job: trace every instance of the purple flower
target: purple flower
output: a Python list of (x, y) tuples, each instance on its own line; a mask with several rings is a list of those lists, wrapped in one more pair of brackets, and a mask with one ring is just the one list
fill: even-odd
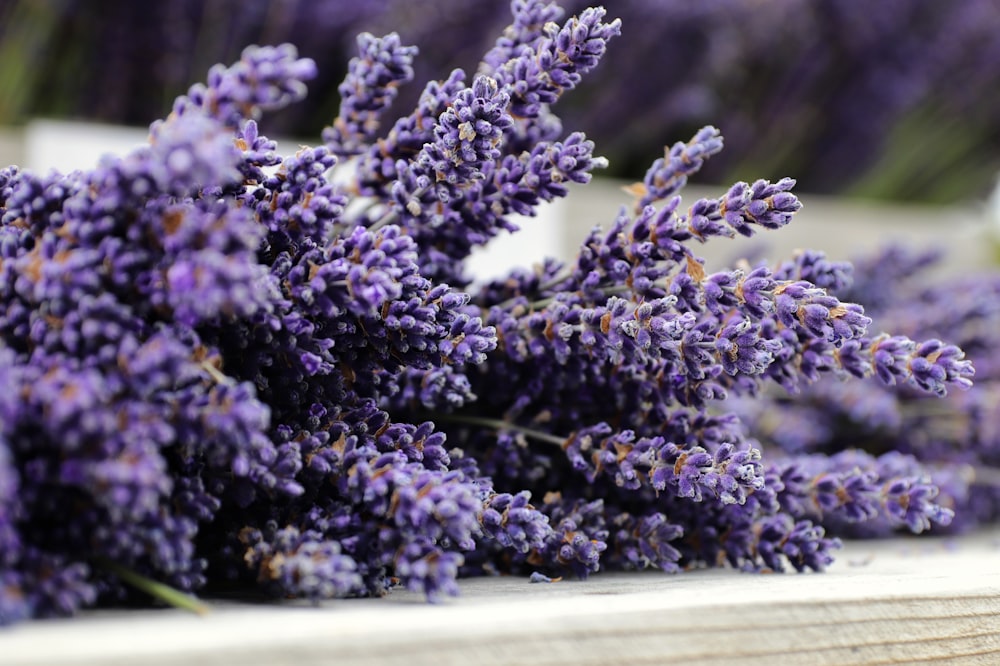
[(512, 127), (513, 121), (508, 112), (509, 97), (492, 78), (480, 76), (473, 81), (472, 87), (460, 91), (450, 106), (439, 118), (434, 130), (434, 141), (425, 145), (417, 161), (433, 173), (437, 182), (445, 181), (449, 186), (459, 187), (471, 180), (486, 178), (481, 169), (484, 163), (495, 160), (502, 154), (498, 146), (505, 131)]
[(141, 189), (143, 180), (149, 179), (158, 192), (182, 195), (203, 187), (223, 185), (238, 182), (241, 176), (236, 168), (238, 153), (231, 134), (211, 117), (197, 113), (190, 113), (154, 126), (151, 130), (151, 146), (147, 157), (141, 149), (125, 159), (123, 169), (129, 178), (137, 180), (132, 186), (133, 193), (141, 197), (146, 192)]
[(265, 168), (275, 166), (281, 162), (281, 158), (277, 154), (277, 143), (259, 134), (256, 121), (248, 119), (236, 133), (235, 143), (236, 147), (242, 154), (239, 167), (245, 181), (251, 184), (261, 183), (265, 180)]
[(18, 567), (5, 573), (5, 587), (0, 598), (0, 606), (4, 612), (0, 614), (0, 625), (26, 616), (39, 618), (72, 615), (82, 608), (93, 604), (97, 596), (97, 587), (89, 580), (91, 572), (89, 565), (79, 561), (68, 561), (62, 557), (29, 547), (24, 554)]
[(929, 529), (932, 523), (947, 527), (954, 515), (952, 510), (937, 500), (940, 489), (932, 483), (919, 463), (911, 457), (894, 452), (876, 458), (862, 451), (848, 449), (828, 456), (815, 454), (795, 456), (780, 465), (778, 470), (782, 483), (778, 493), (779, 502), (793, 517), (820, 520), (832, 527), (851, 534), (876, 534), (903, 526), (916, 533)]
[(671, 544), (681, 537), (683, 531), (679, 526), (669, 523), (665, 514), (658, 513), (637, 517), (624, 513), (614, 518), (613, 546), (614, 552), (611, 559), (616, 564), (628, 569), (657, 568), (666, 572), (674, 573), (680, 570), (677, 563), (682, 554)]
[[(778, 280), (788, 280), (792, 281), (803, 280), (834, 293), (839, 294), (846, 290), (850, 289), (854, 281), (855, 268), (850, 262), (842, 261), (829, 261), (823, 252), (809, 250), (796, 251), (792, 258), (784, 262), (774, 270), (774, 278)], [(864, 298), (859, 301), (869, 303)]]
[(476, 400), (476, 395), (472, 393), (471, 384), (466, 376), (460, 369), (450, 365), (425, 369), (408, 369), (400, 382), (401, 386), (398, 394), (391, 399), (393, 403), (400, 406), (405, 405), (411, 408), (420, 404), (423, 408), (445, 412), (459, 408)]
[(395, 572), (407, 589), (422, 592), (430, 602), (440, 601), (442, 595), (457, 596), (459, 591), (456, 581), (459, 569), (465, 559), (458, 553), (445, 551), (424, 540), (418, 540), (406, 544), (398, 553), (393, 562)]
[(971, 361), (965, 359), (965, 353), (955, 345), (948, 345), (939, 340), (933, 339), (918, 344), (909, 361), (909, 369), (912, 375), (911, 381), (926, 392), (944, 396), (947, 391), (946, 385), (951, 384), (963, 389), (971, 388), (974, 371)]
[(816, 337), (833, 342), (856, 338), (864, 333), (871, 319), (865, 316), (862, 307), (856, 304), (843, 303), (823, 290), (803, 281), (779, 283), (775, 288), (775, 314), (778, 321), (784, 325), (793, 328), (802, 327)]
[(393, 423), (379, 429), (379, 433), (375, 439), (375, 444), (381, 452), (402, 451), (410, 462), (421, 462), (425, 468), (436, 471), (447, 471), (450, 462), (449, 455), (445, 448), (446, 438), (443, 432), (435, 431), (433, 422), (425, 422), (416, 426), (403, 423)]
[(719, 211), (724, 217), (728, 225), (741, 235), (749, 236), (754, 233), (749, 225), (753, 224), (769, 229), (777, 229), (787, 224), (794, 213), (801, 209), (801, 203), (790, 191), (796, 182), (792, 179), (784, 178), (773, 184), (764, 180), (757, 180), (751, 186), (744, 183), (738, 183), (732, 186), (720, 205)]
[(761, 330), (748, 319), (732, 318), (719, 333), (715, 345), (718, 355), (721, 359), (723, 368), (728, 374), (759, 375), (763, 374), (773, 361), (773, 355), (780, 347), (779, 341), (762, 339)]
[(287, 243), (298, 243), (307, 238), (321, 244), (329, 240), (335, 223), (340, 220), (347, 198), (337, 191), (327, 177), (328, 172), (336, 163), (336, 159), (325, 146), (311, 149), (304, 148), (278, 162), (279, 168), (271, 175), (260, 178), (261, 188), (254, 191), (248, 202), (254, 207), (259, 222), (265, 226), (270, 233), (269, 242), (275, 252), (284, 249)]
[(510, 4), (510, 10), (514, 20), (497, 40), (495, 45), (483, 58), (482, 68), (490, 72), (494, 71), (516, 56), (521, 45), (533, 47), (545, 36), (545, 26), (561, 18), (564, 10), (556, 4), (545, 0), (513, 0)]
[(784, 571), (786, 561), (799, 573), (807, 569), (822, 571), (832, 562), (832, 551), (841, 547), (840, 540), (826, 538), (823, 528), (806, 521), (794, 522), (786, 516), (779, 515), (761, 522), (756, 545), (757, 554), (765, 566), (775, 571)]
[(263, 530), (244, 528), (240, 533), (240, 541), (245, 550), (243, 560), (250, 569), (255, 571), (259, 582), (268, 586), (281, 595), (292, 594), (315, 601), (348, 595), (360, 587), (361, 580), (352, 557), (342, 554), (339, 542), (322, 539), (322, 535), (309, 532), (303, 532), (292, 526), (281, 528), (273, 521), (269, 521)]
[(848, 366), (855, 375), (862, 376), (872, 371), (884, 383), (888, 385), (907, 383), (927, 392), (942, 396), (947, 393), (947, 386), (951, 384), (961, 389), (971, 388), (974, 371), (971, 361), (967, 360), (963, 351), (954, 345), (947, 345), (939, 340), (933, 339), (919, 343), (902, 336), (882, 335), (871, 341), (869, 348), (871, 356), (870, 366), (856, 355), (863, 350), (857, 347), (851, 348), (851, 355), (847, 357)]
[(511, 113), (518, 117), (530, 118), (538, 116), (543, 106), (554, 103), (564, 92), (577, 86), (583, 75), (595, 67), (606, 49), (607, 41), (620, 34), (621, 22), (617, 19), (609, 23), (602, 22), (606, 12), (603, 8), (587, 8), (577, 17), (573, 17), (562, 26), (545, 32), (545, 36), (533, 45), (523, 45), (515, 51), (513, 57), (497, 69), (495, 76), (502, 87), (509, 86), (512, 106)]
[(358, 56), (352, 58), (348, 66), (348, 74), (338, 88), (341, 98), (339, 113), (332, 126), (324, 129), (322, 138), (332, 152), (338, 155), (354, 155), (372, 143), (379, 126), (381, 114), (389, 107), (396, 96), (398, 87), (413, 79), (412, 62), (418, 48), (411, 46), (403, 46), (398, 35), (393, 33), (380, 38), (368, 33), (361, 33), (357, 38)]
[(688, 450), (682, 450), (672, 443), (668, 443), (659, 450), (651, 478), (652, 486), (660, 491), (669, 487), (676, 488), (677, 495), (701, 502), (705, 493), (720, 500), (721, 504), (744, 504), (748, 491), (763, 489), (764, 483), (760, 462), (760, 451), (752, 449), (737, 450), (732, 444), (724, 443), (719, 447), (714, 455), (699, 446)]
[[(975, 503), (977, 520), (999, 506), (974, 487), (996, 461), (993, 401), (972, 393), (956, 426), (974, 446), (950, 451), (930, 410), (897, 410), (877, 421), (871, 393), (810, 392), (807, 385), (829, 375), (871, 377), (905, 389), (896, 399), (969, 386), (973, 368), (946, 332), (908, 338), (919, 315), (897, 320), (904, 335), (869, 337), (870, 319), (861, 306), (831, 291), (865, 288), (896, 307), (911, 302), (849, 280), (849, 269), (807, 252), (774, 269), (746, 266), (709, 273), (690, 245), (785, 225), (799, 207), (791, 179), (736, 184), (723, 195), (684, 206), (677, 192), (722, 141), (712, 127), (673, 147), (651, 168), (635, 214), (624, 207), (608, 229), (591, 233), (572, 262), (549, 261), (478, 287), (465, 274), (472, 249), (517, 226), (511, 214), (530, 214), (607, 164), (581, 132), (565, 132), (549, 107), (596, 65), (620, 25), (591, 8), (558, 26), (555, 6), (517, 0), (512, 25), (467, 87), (462, 71), (426, 86), (414, 110), (381, 132), (382, 118), (399, 85), (411, 77), (413, 51), (394, 37), (363, 37), (344, 86), (341, 112), (319, 146), (279, 159), (254, 121), (259, 111), (299, 99), (315, 67), (289, 46), (254, 48), (178, 100), (170, 117), (151, 126), (151, 144), (88, 171), (39, 177), (8, 168), (0, 176), (0, 622), (64, 612), (129, 595), (116, 576), (94, 573), (85, 562), (107, 562), (189, 592), (219, 580), (309, 599), (382, 594), (398, 583), (434, 599), (458, 592), (456, 578), (464, 573), (590, 573), (609, 568), (716, 566), (822, 569), (836, 545), (817, 525), (876, 532), (947, 524), (958, 505)], [(984, 358), (994, 348), (991, 301), (924, 291)], [(910, 428), (884, 456), (823, 446), (828, 431), (857, 426), (859, 446), (903, 422)], [(770, 410), (740, 422), (736, 409), (789, 402), (766, 389), (769, 381), (814, 400), (777, 425)], [(766, 463), (776, 440), (795, 450)], [(785, 436), (756, 439), (769, 420)], [(810, 417), (819, 425), (807, 436), (797, 428)]]
[(813, 478), (809, 493), (815, 503), (821, 517), (832, 514), (837, 514), (849, 522), (869, 520), (878, 515), (878, 502), (877, 475), (871, 470), (856, 469), (846, 473), (827, 472)]
[(519, 553), (525, 554), (534, 549), (542, 548), (544, 544), (552, 535), (552, 529), (549, 525), (549, 517), (536, 509), (530, 503), (530, 493), (524, 491), (515, 495), (504, 493), (492, 494), (485, 503), (480, 519), (481, 526), (485, 534), (494, 540), (501, 546)]
[[(178, 98), (173, 105), (173, 116), (184, 116), (191, 113), (200, 113), (212, 117), (228, 128), (236, 129), (244, 119), (252, 119), (262, 110), (276, 109), (303, 99), (306, 94), (305, 81), (316, 76), (315, 62), (308, 58), (298, 59), (296, 48), (289, 43), (276, 47), (248, 46), (243, 52), (239, 61), (231, 66), (216, 65), (209, 71), (207, 84), (197, 84), (191, 87), (186, 95)], [(160, 130), (155, 122), (151, 130), (154, 135)]]
[(474, 535), (476, 531), (481, 504), (470, 484), (462, 482), (459, 475), (453, 473), (444, 475), (427, 471), (416, 475), (411, 479), (398, 478), (395, 482), (397, 486), (391, 497), (389, 515), (403, 535), (410, 538), (421, 537), (438, 542), (445, 538), (455, 547), (465, 550), (472, 550), (475, 546)]
[(665, 150), (664, 157), (656, 160), (646, 173), (643, 183), (632, 188), (639, 198), (635, 206), (636, 211), (640, 211), (648, 205), (671, 197), (686, 185), (688, 178), (699, 171), (707, 158), (721, 151), (723, 146), (722, 137), (719, 130), (711, 126), (706, 126), (697, 132), (693, 138), (687, 143), (678, 142)]
[(892, 522), (907, 526), (911, 532), (918, 533), (930, 529), (932, 524), (948, 525), (954, 516), (954, 512), (933, 502), (939, 492), (937, 487), (925, 481), (905, 478), (897, 478), (886, 483), (882, 490), (888, 516)]
[(607, 549), (608, 532), (603, 515), (603, 504), (601, 500), (588, 501), (564, 499), (560, 496), (547, 497), (542, 511), (548, 514), (552, 532), (547, 538), (544, 546), (531, 554), (527, 561), (531, 564), (539, 564), (561, 571), (567, 571), (580, 578), (585, 578), (591, 573), (599, 570), (601, 554)]
[(396, 186), (400, 178), (406, 174), (408, 161), (418, 154), (426, 143), (433, 141), (433, 130), (436, 122), (459, 92), (465, 88), (465, 73), (461, 70), (453, 70), (445, 81), (431, 81), (426, 84), (413, 112), (397, 120), (386, 137), (361, 155), (358, 166), (358, 187), (362, 195), (383, 196)]

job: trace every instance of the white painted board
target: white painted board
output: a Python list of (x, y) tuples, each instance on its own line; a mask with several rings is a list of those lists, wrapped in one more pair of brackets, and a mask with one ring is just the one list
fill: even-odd
[(655, 572), (601, 574), (584, 581), (532, 584), (522, 578), (505, 577), (463, 580), (461, 597), (430, 606), (415, 594), (397, 591), (382, 599), (338, 600), (314, 606), (300, 603), (265, 605), (217, 603), (209, 614), (201, 617), (174, 610), (99, 611), (71, 619), (22, 624), (0, 632), (0, 661), (4, 666), (261, 665), (452, 666), (646, 664), (801, 664), (805, 666), (902, 663), (998, 664), (1000, 653), (1000, 529), (958, 539), (930, 538), (848, 543), (833, 566), (823, 574), (749, 574), (727, 569), (700, 570), (671, 575)]

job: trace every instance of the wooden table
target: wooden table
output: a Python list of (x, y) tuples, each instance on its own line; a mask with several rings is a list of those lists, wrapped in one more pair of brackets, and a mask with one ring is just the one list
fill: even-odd
[(398, 591), (383, 599), (342, 600), (315, 606), (303, 604), (254, 605), (216, 602), (208, 615), (200, 617), (173, 610), (90, 612), (74, 619), (27, 623), (0, 631), (0, 662), (3, 666), (50, 665), (124, 666), (197, 665), (392, 665), (431, 664), (441, 666), (648, 664), (789, 664), (818, 665), (922, 663), (1000, 664), (1000, 529), (957, 539), (928, 538), (848, 543), (833, 566), (823, 574), (752, 575), (731, 570), (700, 570), (671, 575), (654, 572), (597, 575), (588, 580), (533, 584), (520, 577), (464, 580), (460, 598), (428, 606), (419, 595)]

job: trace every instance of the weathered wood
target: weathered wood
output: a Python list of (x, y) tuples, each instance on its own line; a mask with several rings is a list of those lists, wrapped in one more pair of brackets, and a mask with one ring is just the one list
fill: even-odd
[(464, 580), (462, 597), (435, 605), (425, 604), (419, 595), (399, 591), (384, 599), (336, 601), (316, 607), (302, 604), (258, 605), (219, 603), (207, 617), (197, 617), (173, 610), (92, 612), (75, 619), (24, 624), (0, 632), (0, 663), (9, 666), (45, 665), (106, 666), (177, 664), (215, 666), (354, 664), (361, 666), (450, 665), (659, 664), (786, 664), (821, 665), (915, 663), (1000, 664), (1000, 531), (953, 540), (933, 539), (849, 543), (834, 565), (824, 574), (757, 575), (725, 570), (698, 570), (670, 576), (654, 572), (597, 575), (586, 581), (531, 584), (521, 577)]

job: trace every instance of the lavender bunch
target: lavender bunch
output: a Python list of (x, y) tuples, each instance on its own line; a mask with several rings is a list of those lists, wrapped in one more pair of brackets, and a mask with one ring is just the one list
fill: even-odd
[[(791, 180), (738, 182), (721, 196), (683, 205), (678, 192), (704, 159), (721, 149), (721, 135), (711, 126), (665, 152), (608, 231), (594, 230), (572, 263), (549, 262), (472, 290), (463, 268), (471, 250), (513, 225), (510, 213), (530, 213), (606, 164), (581, 132), (564, 133), (551, 107), (593, 70), (621, 25), (596, 7), (564, 20), (550, 2), (514, 0), (512, 22), (469, 84), (463, 70), (425, 86), (416, 108), (389, 124), (382, 119), (412, 72), (413, 51), (394, 36), (363, 36), (342, 87), (345, 97), (321, 144), (282, 158), (256, 125), (259, 112), (301, 100), (316, 65), (289, 46), (248, 48), (237, 64), (215, 67), (150, 128), (150, 145), (86, 171), (41, 176), (9, 167), (0, 175), (0, 622), (70, 613), (88, 605), (119, 602), (155, 581), (185, 592), (231, 588), (312, 599), (383, 594), (397, 585), (422, 591), (431, 600), (456, 592), (458, 575), (539, 570), (583, 576), (606, 568), (679, 568), (726, 563), (746, 569), (823, 569), (837, 545), (797, 504), (807, 498), (792, 472), (766, 462), (727, 405), (727, 396), (757, 396), (770, 384), (793, 388), (841, 372), (936, 395), (969, 385), (973, 367), (952, 344), (870, 336), (865, 310), (824, 288), (827, 272), (800, 275), (759, 266), (708, 274), (692, 243), (783, 227), (800, 207)], [(851, 513), (857, 520), (893, 517), (916, 531), (952, 516), (934, 500), (936, 486), (911, 483), (908, 471), (896, 466), (883, 501)]]

